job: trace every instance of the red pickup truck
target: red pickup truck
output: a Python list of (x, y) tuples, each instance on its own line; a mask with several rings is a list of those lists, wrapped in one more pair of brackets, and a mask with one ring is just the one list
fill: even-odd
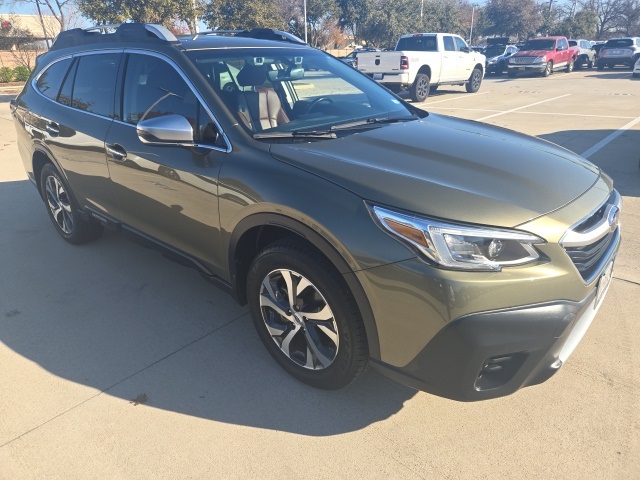
[(549, 76), (554, 70), (558, 70), (563, 68), (568, 72), (572, 72), (576, 60), (579, 54), (579, 49), (576, 47), (571, 47), (566, 37), (557, 36), (553, 37), (544, 37), (528, 40), (522, 48), (508, 60), (508, 77), (514, 77), (520, 72), (532, 72), (539, 73), (545, 77)]

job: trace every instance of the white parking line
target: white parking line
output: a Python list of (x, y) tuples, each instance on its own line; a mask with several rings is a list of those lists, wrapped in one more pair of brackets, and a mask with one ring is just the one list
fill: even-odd
[[(463, 95), (463, 96), (452, 98), (445, 99), (437, 101), (426, 103), (428, 102), (423, 102), (423, 104), (430, 105), (449, 101), (453, 101), (466, 98), (471, 98), (467, 95)], [(473, 97), (481, 95), (491, 93), (487, 91), (483, 92), (473, 94)]]
[(619, 129), (612, 133), (596, 144), (581, 154), (584, 158), (588, 158), (600, 150), (609, 143), (615, 139), (627, 130), (628, 130), (640, 122), (640, 116), (630, 122)]
[(541, 101), (523, 106), (513, 109), (497, 113), (477, 119), (477, 121), (482, 121), (502, 115), (515, 112), (524, 109), (544, 103), (566, 97), (572, 94), (565, 94), (560, 96)]
[[(516, 114), (525, 115), (540, 115), (563, 116), (593, 117), (596, 118), (624, 119), (635, 119), (631, 116), (617, 116), (599, 115), (589, 114), (567, 113), (545, 112), (524, 112), (520, 111)], [(503, 112), (499, 110), (485, 109), (462, 108), (460, 107), (451, 107), (442, 106), (438, 107), (433, 107), (437, 109), (454, 110), (469, 111), (482, 112)]]

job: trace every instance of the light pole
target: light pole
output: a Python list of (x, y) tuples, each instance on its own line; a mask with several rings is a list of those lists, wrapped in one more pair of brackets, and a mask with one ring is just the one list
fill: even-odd
[(421, 19), (423, 18), (424, 2), (424, 0), (421, 0), (421, 4), (420, 15)]
[(307, 24), (307, 4), (306, 0), (304, 0), (303, 4), (304, 14), (304, 37), (305, 43), (308, 43)]
[(469, 37), (469, 45), (470, 47), (473, 43), (472, 38), (473, 40), (473, 33), (474, 15), (476, 4), (472, 5), (472, 10), (471, 25)]

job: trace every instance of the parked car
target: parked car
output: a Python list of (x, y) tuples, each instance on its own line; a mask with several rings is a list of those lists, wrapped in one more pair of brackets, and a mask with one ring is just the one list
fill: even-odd
[[(105, 227), (129, 231), (203, 274), (248, 307), (258, 336), (278, 364), (295, 378), (318, 388), (341, 388), (370, 366), (413, 387), (458, 400), (480, 400), (502, 396), (550, 378), (568, 359), (604, 301), (620, 241), (619, 214), (622, 202), (609, 177), (583, 158), (551, 143), (485, 124), (428, 113), (408, 103), (336, 59), (283, 32), (259, 30), (237, 32), (234, 37), (210, 31), (179, 39), (162, 26), (128, 23), (107, 35), (79, 29), (64, 31), (39, 61), (24, 89), (11, 104), (19, 151), (30, 181), (37, 187), (56, 233), (72, 245), (97, 240)], [(313, 81), (306, 80), (304, 64), (314, 66)]]
[(486, 59), (483, 55), (472, 51), (460, 36), (443, 33), (421, 33), (401, 36), (393, 52), (365, 53), (358, 56), (358, 69), (391, 90), (397, 92), (408, 90), (413, 101), (422, 102), (427, 98), (430, 92), (442, 85), (465, 85), (467, 92), (474, 93), (478, 91), (484, 76)]
[(578, 55), (578, 47), (570, 47), (568, 41), (565, 37), (556, 36), (554, 37), (545, 37), (528, 40), (519, 51), (508, 60), (508, 73), (509, 77), (514, 77), (521, 72), (532, 72), (539, 73), (545, 77), (549, 76), (553, 71), (563, 68), (567, 72), (572, 72)]
[(486, 74), (495, 73), (499, 74), (507, 72), (507, 63), (509, 58), (519, 50), (513, 45), (497, 44), (495, 45), (489, 45), (485, 47), (482, 53), (486, 56)]
[(597, 62), (597, 69), (601, 71), (606, 67), (612, 68), (619, 65), (627, 66), (628, 68), (633, 69), (636, 62), (640, 56), (640, 37), (628, 37), (624, 38), (616, 38), (608, 40), (600, 50)]
[(362, 49), (357, 49), (351, 52), (343, 57), (339, 57), (339, 59), (349, 66), (355, 67), (357, 55), (363, 52), (382, 51), (377, 48), (364, 48)]
[(570, 39), (569, 42), (570, 47), (578, 47), (578, 53), (577, 57), (575, 61), (575, 68), (582, 68), (586, 66), (588, 68), (592, 68), (595, 63), (595, 52), (592, 48), (591, 42), (587, 40), (581, 39), (573, 40), (575, 39)]

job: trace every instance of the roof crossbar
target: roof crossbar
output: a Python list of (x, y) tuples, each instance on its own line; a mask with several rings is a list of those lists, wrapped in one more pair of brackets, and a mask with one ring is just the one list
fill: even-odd
[(51, 48), (53, 50), (65, 48), (80, 45), (101, 43), (122, 42), (159, 43), (179, 44), (178, 40), (173, 33), (161, 25), (137, 23), (124, 23), (120, 24), (98, 25), (82, 29), (78, 28), (65, 31), (59, 34)]
[(221, 29), (199, 32), (193, 35), (192, 39), (195, 40), (200, 36), (215, 35), (231, 35), (239, 37), (259, 39), (272, 40), (305, 45), (306, 43), (301, 39), (290, 33), (273, 29), (259, 28), (255, 28), (251, 30), (223, 30)]

